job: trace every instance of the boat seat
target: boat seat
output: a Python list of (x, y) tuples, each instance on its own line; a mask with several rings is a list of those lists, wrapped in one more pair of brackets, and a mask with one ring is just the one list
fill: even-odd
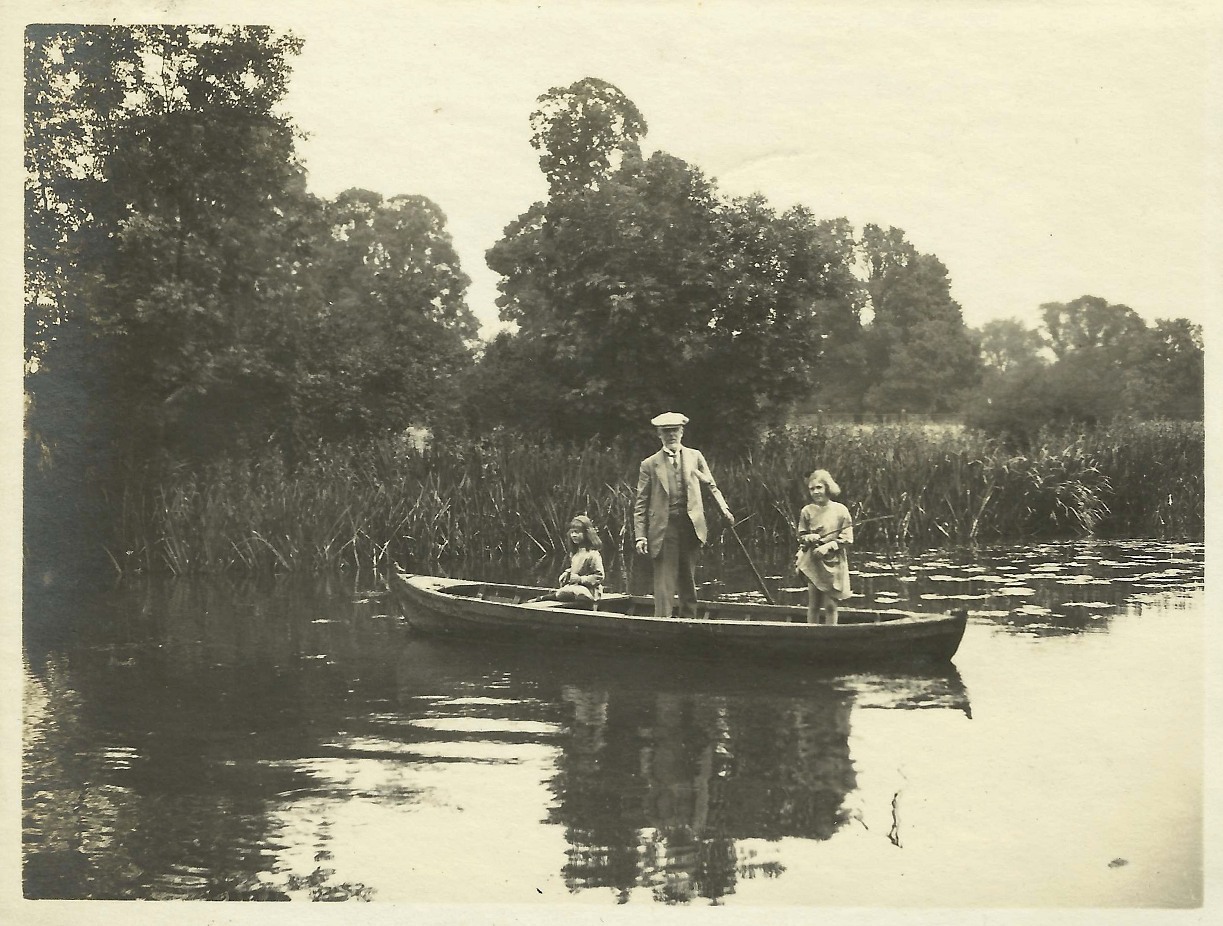
[(534, 609), (543, 609), (566, 608), (576, 610), (599, 611), (602, 603), (610, 601), (618, 601), (631, 597), (622, 593), (613, 593), (603, 596), (594, 602), (591, 608), (576, 608), (573, 602), (566, 602), (553, 599), (534, 601), (513, 602), (522, 607), (528, 607)]

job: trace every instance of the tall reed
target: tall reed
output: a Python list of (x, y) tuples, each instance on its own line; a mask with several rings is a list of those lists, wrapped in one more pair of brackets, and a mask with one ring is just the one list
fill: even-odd
[[(197, 474), (179, 473), (154, 486), (133, 486), (114, 502), (115, 540), (109, 549), (118, 570), (193, 572), (230, 570), (245, 572), (385, 568), (392, 560), (421, 571), (464, 557), (554, 558), (563, 548), (565, 525), (576, 512), (590, 514), (608, 542), (605, 554), (610, 569), (631, 569), (634, 494), (639, 454), (621, 447), (567, 447), (495, 435), (476, 444), (419, 449), (392, 438), (365, 447), (322, 450), (293, 472), (277, 456), (224, 462)], [(844, 500), (860, 522), (856, 540), (863, 545), (937, 545), (1102, 533), (1133, 536), (1200, 537), (1203, 530), (1203, 433), (1200, 424), (1128, 423), (1077, 434), (1044, 434), (1037, 450), (1017, 455), (973, 432), (924, 430), (921, 426), (789, 428), (770, 433), (746, 459), (721, 462), (707, 450), (720, 486), (742, 523), (737, 532), (747, 543), (791, 543), (794, 521), (806, 498), (805, 475), (818, 466), (830, 470), (842, 484)]]

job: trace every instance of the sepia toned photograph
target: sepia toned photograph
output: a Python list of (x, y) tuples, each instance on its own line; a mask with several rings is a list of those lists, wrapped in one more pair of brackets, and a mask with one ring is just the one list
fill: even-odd
[(14, 434), (12, 621), (3, 638), (10, 671), (14, 923), (85, 922), (98, 916), (231, 922), (223, 901), (345, 904), (341, 917), (505, 923), (712, 914), (798, 922), (855, 910), (861, 923), (945, 910), (947, 919), (1204, 921), (1212, 898), (1209, 712), (1218, 636), (1206, 619), (1207, 321), (1219, 308), (1222, 11), (1207, 3), (639, 2), (365, 2), (351, 3), (60, 3), (4, 9), (15, 128), (23, 127), (23, 189), (10, 334), (24, 346)]

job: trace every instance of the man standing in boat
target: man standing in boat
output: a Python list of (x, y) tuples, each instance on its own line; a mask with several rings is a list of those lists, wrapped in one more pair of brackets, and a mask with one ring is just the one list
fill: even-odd
[(728, 522), (733, 524), (733, 518), (701, 452), (681, 444), (687, 416), (668, 411), (651, 419), (662, 445), (661, 450), (641, 462), (634, 509), (636, 549), (639, 554), (651, 556), (655, 616), (670, 617), (673, 601), (678, 593), (680, 617), (696, 617), (696, 598), (695, 572), (699, 553), (708, 536), (702, 487), (706, 488)]

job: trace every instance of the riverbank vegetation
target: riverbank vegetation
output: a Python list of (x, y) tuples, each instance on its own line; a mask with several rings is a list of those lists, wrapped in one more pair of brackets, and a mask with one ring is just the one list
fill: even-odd
[[(607, 542), (610, 563), (631, 549), (636, 463), (651, 447), (528, 443), (505, 432), (474, 442), (420, 448), (405, 440), (382, 440), (358, 450), (326, 449), (291, 472), (278, 455), (220, 463), (167, 480), (150, 493), (135, 487), (117, 500), (112, 564), (121, 572), (384, 570), (392, 561), (424, 571), (467, 558), (545, 558), (562, 552), (565, 525), (576, 512), (591, 515)], [(944, 545), (1099, 535), (1198, 538), (1203, 533), (1202, 427), (1194, 424), (1131, 423), (1066, 435), (1046, 433), (1036, 451), (1017, 454), (977, 432), (925, 429), (919, 426), (790, 428), (773, 431), (745, 458), (722, 461), (710, 454), (717, 479), (741, 523), (740, 538), (754, 545), (792, 545), (792, 525), (805, 502), (804, 474), (817, 466), (831, 469), (844, 486), (844, 499), (859, 520), (858, 543), (868, 547)]]
[[(645, 152), (646, 117), (616, 86), (591, 77), (545, 91), (525, 122), (549, 191), (489, 243), (487, 265), (500, 275), (498, 309), (509, 328), (482, 342), (443, 208), (423, 196), (350, 189), (329, 200), (310, 194), (284, 102), (299, 39), (266, 27), (33, 25), (26, 29), (26, 330), (25, 557), (27, 578), (140, 571), (275, 570), (379, 566), (392, 557), (427, 564), (474, 551), (519, 556), (554, 552), (567, 517), (586, 510), (620, 546), (627, 535), (636, 462), (654, 448), (646, 421), (664, 409), (684, 411), (753, 543), (789, 543), (789, 524), (803, 502), (802, 475), (818, 464), (834, 470), (847, 488), (867, 543), (932, 544), (1087, 532), (1196, 537), (1202, 530), (1201, 329), (1181, 318), (1146, 324), (1132, 309), (1092, 296), (1043, 306), (1039, 330), (1012, 321), (968, 329), (942, 260), (920, 250), (903, 230), (725, 194), (700, 167), (664, 151)], [(797, 410), (847, 415), (956, 415), (970, 426), (936, 435), (917, 429), (787, 429)]]

